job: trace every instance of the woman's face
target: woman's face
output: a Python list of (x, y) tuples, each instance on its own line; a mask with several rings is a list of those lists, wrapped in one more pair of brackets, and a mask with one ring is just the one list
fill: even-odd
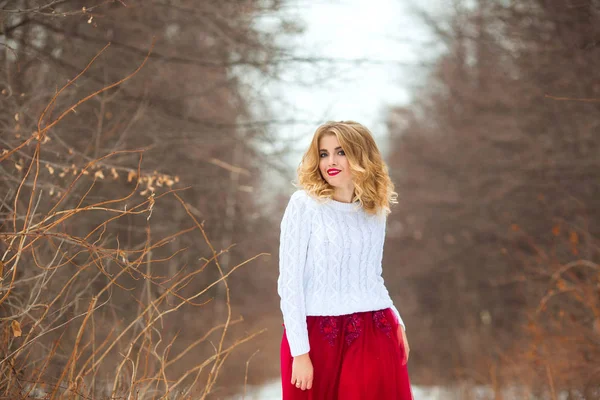
[(338, 141), (336, 136), (333, 134), (329, 134), (323, 136), (319, 141), (319, 168), (322, 175), (329, 184), (334, 187), (347, 187), (352, 185), (352, 177), (347, 158)]

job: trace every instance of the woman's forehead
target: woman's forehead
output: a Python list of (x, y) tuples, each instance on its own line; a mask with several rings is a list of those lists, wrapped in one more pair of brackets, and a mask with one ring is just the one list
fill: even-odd
[(330, 135), (325, 135), (319, 139), (319, 148), (322, 149), (331, 148), (335, 149), (337, 147), (341, 147), (337, 138), (335, 134), (328, 134)]

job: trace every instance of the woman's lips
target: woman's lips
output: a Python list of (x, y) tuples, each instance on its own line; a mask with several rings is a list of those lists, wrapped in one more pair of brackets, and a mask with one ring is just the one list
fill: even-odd
[(327, 172), (329, 176), (334, 176), (340, 173), (342, 171), (335, 169), (328, 169)]

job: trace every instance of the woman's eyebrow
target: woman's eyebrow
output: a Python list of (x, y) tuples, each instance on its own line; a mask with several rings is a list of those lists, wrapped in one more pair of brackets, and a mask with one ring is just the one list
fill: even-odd
[[(339, 146), (334, 149), (334, 150), (343, 149), (341, 148), (343, 147)], [(328, 151), (325, 149), (321, 149), (318, 151)]]

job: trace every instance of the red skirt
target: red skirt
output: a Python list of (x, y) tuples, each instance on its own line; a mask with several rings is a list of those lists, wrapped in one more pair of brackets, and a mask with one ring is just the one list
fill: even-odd
[(308, 316), (307, 320), (310, 349), (309, 355), (314, 369), (312, 389), (303, 391), (291, 384), (292, 366), (293, 359), (284, 327), (280, 351), (283, 400), (413, 400), (408, 374), (407, 365), (403, 363), (405, 356), (404, 344), (399, 342), (397, 334), (398, 321), (390, 308), (383, 310), (363, 312), (339, 316)]

